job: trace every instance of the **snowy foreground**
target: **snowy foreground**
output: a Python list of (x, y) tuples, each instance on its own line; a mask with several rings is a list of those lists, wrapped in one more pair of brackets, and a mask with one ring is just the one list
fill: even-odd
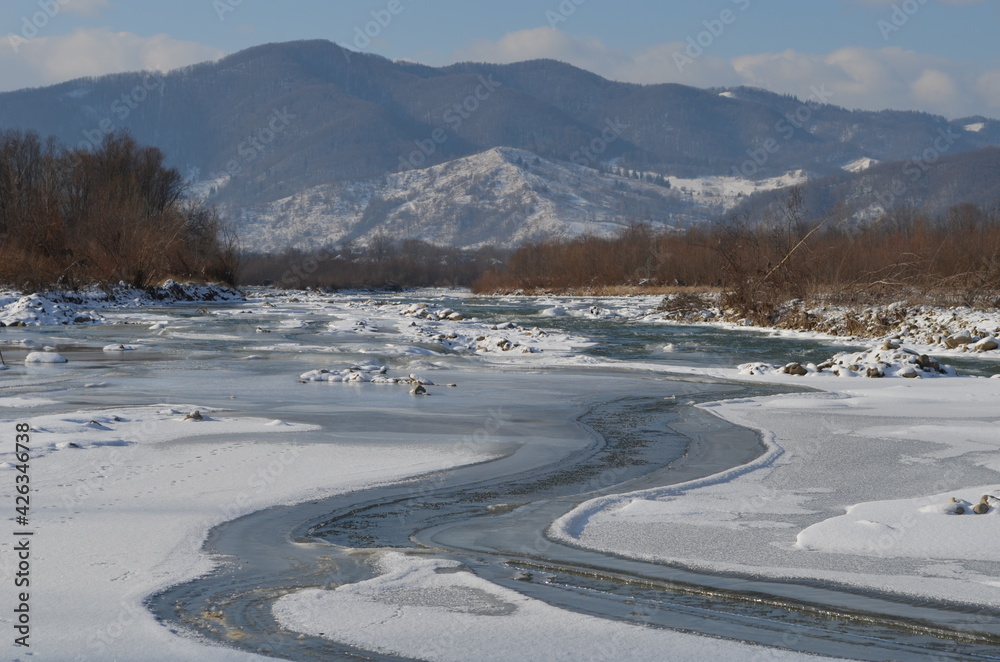
[[(9, 370), (0, 372), (0, 495), (13, 521), (16, 477), (15, 423), (30, 423), (31, 648), (14, 647), (17, 526), (12, 520), (0, 542), (0, 594), (7, 660), (246, 660), (266, 658), (191, 638), (158, 624), (143, 602), (156, 591), (203, 574), (218, 562), (199, 551), (212, 526), (272, 505), (295, 503), (490, 459), (504, 451), (496, 445), (454, 444), (424, 424), (428, 402), (452, 412), (483, 405), (491, 394), (462, 390), (477, 373), (529, 369), (545, 374), (624, 366), (618, 360), (581, 354), (590, 339), (545, 325), (559, 318), (654, 321), (656, 300), (639, 298), (524, 300), (536, 312), (502, 324), (455, 313), (455, 293), (425, 292), (422, 304), (301, 293), (261, 296), (200, 311), (124, 306), (87, 310), (92, 322), (60, 325), (81, 316), (69, 304), (39, 325), (3, 329), (0, 345)], [(722, 418), (760, 431), (768, 451), (750, 464), (689, 484), (588, 500), (552, 525), (549, 535), (584, 546), (634, 557), (762, 576), (815, 578), (903, 594), (1000, 607), (1000, 553), (996, 544), (1000, 498), (1000, 380), (958, 376), (948, 367), (933, 371), (911, 361), (929, 347), (878, 349), (884, 340), (872, 341), (870, 351), (833, 357), (831, 368), (788, 374), (777, 364), (685, 365), (676, 361), (680, 346), (658, 349), (671, 363), (650, 360), (626, 364), (638, 375), (677, 373), (810, 386), (814, 391), (702, 405)], [(277, 602), (274, 614), (283, 627), (375, 650), (431, 660), (588, 660), (819, 659), (742, 643), (626, 624), (565, 611), (478, 578), (450, 560), (390, 552), (373, 555), (377, 576), (364, 582), (291, 593)], [(0, 313), (9, 323), (41, 309), (11, 295)], [(882, 370), (883, 379), (843, 379), (856, 358)], [(410, 430), (379, 427), (383, 414), (422, 422)], [(590, 393), (601, 385), (578, 379), (566, 386)], [(431, 395), (410, 394), (420, 383)]]

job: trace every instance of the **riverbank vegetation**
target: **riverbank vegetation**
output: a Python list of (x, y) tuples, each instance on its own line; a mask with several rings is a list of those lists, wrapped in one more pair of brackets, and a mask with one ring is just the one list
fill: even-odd
[(668, 287), (681, 291), (712, 289), (721, 293), (721, 307), (761, 325), (772, 324), (792, 300), (819, 298), (836, 303), (863, 305), (902, 301), (993, 308), (1000, 306), (1000, 211), (967, 204), (955, 206), (939, 217), (929, 217), (914, 209), (898, 208), (861, 227), (848, 228), (829, 219), (807, 219), (793, 191), (780, 217), (760, 220), (739, 217), (682, 232), (658, 233), (643, 225), (634, 225), (614, 238), (583, 237), (563, 242), (552, 241), (526, 245), (515, 251), (503, 265), (485, 272), (472, 286), (476, 293), (602, 292), (610, 288), (633, 287), (654, 293)]
[(112, 285), (122, 282), (135, 287), (147, 287), (169, 278), (236, 283), (239, 259), (235, 238), (227, 234), (215, 209), (185, 198), (183, 178), (177, 170), (164, 166), (164, 155), (157, 148), (140, 146), (125, 133), (108, 133), (100, 146), (92, 150), (70, 149), (34, 133), (10, 130), (0, 133), (0, 283), (24, 289), (60, 287), (70, 289), (84, 285)]
[(439, 246), (418, 240), (394, 241), (385, 235), (379, 235), (366, 245), (348, 243), (308, 251), (292, 248), (277, 254), (252, 254), (245, 257), (242, 282), (249, 284), (263, 284), (289, 289), (312, 287), (331, 290), (364, 288), (375, 289), (391, 289), (425, 287), (469, 287), (488, 270), (497, 268), (509, 256), (509, 251), (487, 247), (474, 251)]

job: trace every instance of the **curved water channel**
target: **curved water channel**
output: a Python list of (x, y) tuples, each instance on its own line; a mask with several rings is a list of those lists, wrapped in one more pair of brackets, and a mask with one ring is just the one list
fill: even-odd
[(369, 578), (368, 554), (391, 546), (458, 560), (481, 577), (560, 607), (612, 619), (726, 637), (793, 650), (869, 660), (950, 660), (995, 659), (1000, 641), (1000, 616), (955, 605), (926, 603), (920, 605), (816, 582), (782, 582), (696, 572), (677, 567), (631, 560), (563, 545), (545, 537), (548, 525), (586, 497), (681, 482), (749, 461), (762, 450), (754, 433), (727, 424), (690, 406), (693, 402), (764, 394), (767, 390), (720, 383), (675, 382), (686, 403), (641, 397), (596, 404), (580, 421), (600, 432), (587, 446), (538, 467), (517, 457), (517, 452), (496, 461), (445, 472), (393, 486), (375, 488), (306, 504), (264, 510), (214, 528), (204, 550), (226, 560), (215, 573), (157, 595), (149, 605), (163, 620), (231, 645), (294, 660), (397, 659), (282, 629), (271, 616), (271, 603), (283, 594), (303, 588), (328, 587)]
[[(695, 571), (671, 565), (637, 561), (557, 543), (545, 536), (552, 521), (593, 496), (685, 482), (749, 462), (764, 450), (756, 433), (727, 423), (693, 406), (700, 402), (778, 393), (771, 387), (595, 367), (547, 369), (469, 366), (457, 361), (453, 373), (480, 403), (439, 413), (481, 421), (492, 415), (502, 420), (502, 429), (484, 442), (497, 459), (405, 481), (300, 504), (264, 509), (212, 529), (203, 550), (221, 561), (214, 572), (151, 597), (148, 607), (171, 629), (239, 648), (294, 660), (392, 660), (396, 658), (285, 630), (273, 618), (270, 605), (280, 596), (307, 587), (331, 587), (372, 577), (369, 557), (380, 549), (393, 548), (458, 560), (481, 577), (559, 607), (611, 619), (741, 640), (792, 650), (869, 660), (964, 660), (1000, 658), (1000, 613), (953, 604), (911, 601), (816, 581), (782, 581)], [(787, 340), (697, 327), (659, 327), (608, 320), (535, 319), (527, 323), (563, 328), (598, 341), (587, 353), (610, 358), (690, 365), (728, 365), (747, 360), (780, 360), (791, 351), (802, 360), (821, 360), (840, 348), (802, 340), (792, 351)], [(184, 338), (185, 351), (211, 363), (210, 356), (227, 356), (219, 367), (241, 379), (296, 362), (286, 357), (245, 368), (232, 363), (234, 347), (246, 351), (245, 339)], [(329, 423), (329, 415), (268, 391), (267, 384), (245, 406), (255, 413), (279, 413), (302, 421)], [(538, 310), (522, 303), (471, 299), (448, 302), (453, 307), (489, 320), (526, 319)], [(436, 422), (400, 418), (397, 424), (434, 435)], [(287, 332), (281, 338), (301, 343), (313, 340), (308, 330)], [(164, 360), (177, 350), (164, 340)], [(225, 330), (221, 321), (207, 331)]]

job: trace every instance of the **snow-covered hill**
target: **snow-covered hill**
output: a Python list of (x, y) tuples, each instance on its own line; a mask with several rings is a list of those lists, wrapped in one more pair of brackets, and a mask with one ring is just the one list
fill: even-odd
[(365, 243), (381, 233), (395, 240), (418, 239), (438, 244), (474, 247), (489, 244), (506, 247), (532, 240), (590, 235), (610, 235), (633, 222), (645, 222), (658, 227), (683, 227), (712, 217), (734, 205), (741, 196), (757, 191), (797, 184), (806, 180), (801, 171), (770, 180), (752, 181), (728, 177), (675, 180), (673, 185), (643, 180), (644, 173), (614, 174), (575, 164), (546, 160), (526, 150), (500, 147), (431, 167), (391, 174), (375, 179), (319, 185), (273, 202), (230, 211), (238, 221), (242, 242), (255, 250), (269, 251), (291, 246), (306, 248), (352, 240)]

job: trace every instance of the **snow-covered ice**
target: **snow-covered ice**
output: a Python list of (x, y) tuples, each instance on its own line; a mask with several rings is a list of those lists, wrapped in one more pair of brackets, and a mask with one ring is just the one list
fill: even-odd
[[(366, 445), (298, 443), (295, 436), (318, 426), (247, 417), (192, 404), (79, 410), (63, 414), (18, 416), (31, 423), (31, 526), (35, 531), (30, 593), (36, 615), (31, 650), (54, 660), (192, 661), (197, 660), (257, 660), (263, 657), (211, 646), (177, 635), (160, 625), (142, 603), (151, 593), (208, 571), (215, 562), (199, 551), (207, 530), (218, 523), (273, 505), (308, 500), (484, 458), (474, 452), (410, 446), (375, 455)], [(12, 585), (16, 539), (6, 536), (0, 547), (0, 559), (5, 585)], [(0, 479), (4, 493), (13, 488), (16, 473), (13, 453), (0, 453)], [(184, 419), (196, 409), (203, 413), (203, 420)], [(3, 397), (0, 406), (25, 405)], [(10, 608), (3, 617), (10, 629)]]
[[(32, 582), (37, 652), (55, 659), (246, 660), (265, 658), (171, 632), (143, 606), (150, 594), (205, 573), (217, 563), (201, 547), (212, 526), (272, 505), (298, 503), (495, 457), (496, 448), (448, 445), (442, 422), (499, 397), (533, 403), (528, 375), (549, 374), (583, 401), (603, 397), (602, 382), (589, 375), (631, 375), (649, 382), (677, 374), (810, 388), (780, 395), (702, 404), (705, 411), (760, 432), (767, 451), (750, 463), (688, 484), (605, 496), (587, 502), (554, 524), (549, 535), (614, 554), (758, 576), (815, 579), (901, 594), (1000, 607), (999, 557), (994, 542), (1000, 492), (999, 381), (961, 376), (912, 362), (929, 352), (943, 369), (950, 357), (988, 358), (991, 352), (968, 349), (996, 335), (1000, 321), (986, 314), (958, 320), (928, 312), (923, 332), (831, 354), (831, 366), (804, 361), (805, 374), (785, 374), (786, 363), (762, 362), (752, 376), (733, 364), (682, 364), (686, 356), (713, 356), (691, 339), (676, 340), (656, 310), (660, 297), (546, 297), (513, 301), (521, 312), (507, 319), (479, 319), (475, 300), (464, 293), (429, 291), (394, 299), (371, 295), (252, 291), (247, 298), (201, 312), (82, 301), (55, 316), (4, 330), (0, 342), (10, 369), (0, 377), (0, 426), (31, 423), (31, 526), (37, 530)], [(666, 649), (677, 659), (809, 659), (804, 655), (575, 614), (501, 587), (429, 552), (419, 555), (383, 554), (375, 578), (335, 588), (295, 592), (279, 601), (276, 614), (286, 628), (427, 659), (518, 659), (662, 659)], [(619, 324), (661, 330), (641, 362), (584, 352), (597, 344), (575, 326)], [(469, 376), (496, 373), (521, 383), (509, 393), (464, 389)], [(9, 447), (0, 449), (0, 500), (12, 503), (17, 460)], [(9, 584), (15, 540), (0, 538), (0, 579)], [(838, 379), (835, 371), (878, 367), (888, 379)], [(377, 386), (379, 382), (432, 385), (433, 398), (412, 398), (405, 389)], [(52, 367), (24, 365), (30, 356), (69, 358), (68, 363)], [(83, 307), (100, 323), (61, 324)], [(968, 327), (970, 342), (948, 349), (946, 339)], [(783, 331), (773, 342), (823, 337)], [(384, 416), (401, 422), (390, 434), (374, 424)], [(12, 309), (23, 297), (11, 293), (5, 311)], [(5, 606), (0, 617), (9, 627), (12, 611)], [(915, 365), (921, 378), (902, 378)]]
[[(650, 560), (678, 562), (702, 568), (775, 577), (817, 577), (844, 584), (972, 604), (1000, 606), (1000, 583), (980, 563), (1000, 561), (989, 540), (998, 519), (995, 505), (982, 515), (971, 512), (983, 495), (1000, 494), (1000, 444), (996, 437), (998, 381), (972, 377), (930, 380), (809, 380), (809, 386), (821, 392), (714, 403), (703, 407), (728, 420), (760, 431), (768, 452), (750, 464), (694, 483), (606, 497), (585, 503), (553, 525), (553, 535), (585, 546)], [(775, 374), (756, 378), (795, 384), (799, 377)], [(959, 504), (967, 504), (963, 515), (953, 512)]]
[(376, 578), (332, 590), (310, 589), (282, 597), (273, 608), (277, 619), (288, 629), (328, 637), (380, 652), (403, 654), (435, 662), (464, 662), (472, 658), (480, 662), (544, 662), (555, 661), (578, 662), (609, 660), (694, 662), (712, 658), (731, 659), (813, 660), (825, 659), (685, 633), (620, 623), (560, 609), (476, 577), (456, 562), (388, 552), (377, 560), (379, 574)]

